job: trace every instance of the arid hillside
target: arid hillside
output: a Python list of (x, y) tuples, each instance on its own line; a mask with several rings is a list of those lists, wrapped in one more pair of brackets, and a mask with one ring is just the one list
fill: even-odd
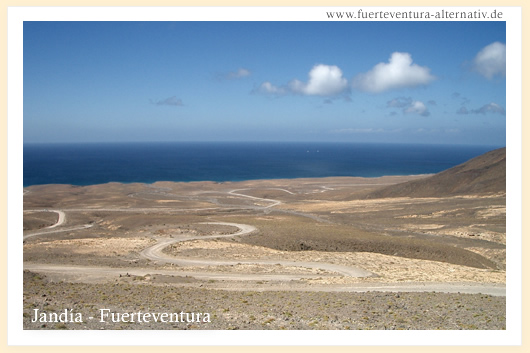
[(407, 182), (382, 188), (369, 193), (366, 198), (370, 199), (394, 197), (437, 197), (474, 194), (501, 193), (506, 191), (506, 148), (500, 148), (484, 154), (459, 165), (434, 175), (426, 178)]

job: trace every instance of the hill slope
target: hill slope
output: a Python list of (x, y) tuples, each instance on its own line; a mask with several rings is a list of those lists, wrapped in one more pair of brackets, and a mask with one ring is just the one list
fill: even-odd
[(438, 197), (471, 194), (478, 194), (506, 192), (506, 148), (501, 148), (486, 153), (454, 167), (429, 177), (423, 179), (407, 182), (386, 187), (376, 190), (368, 194), (365, 198), (406, 197)]

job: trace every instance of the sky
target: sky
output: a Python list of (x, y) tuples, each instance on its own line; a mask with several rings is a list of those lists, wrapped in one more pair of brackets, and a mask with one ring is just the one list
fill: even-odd
[(305, 141), (401, 143), (470, 144), (506, 146), (506, 22), (324, 22), (24, 22), (23, 65), (24, 143), (77, 142), (220, 141)]

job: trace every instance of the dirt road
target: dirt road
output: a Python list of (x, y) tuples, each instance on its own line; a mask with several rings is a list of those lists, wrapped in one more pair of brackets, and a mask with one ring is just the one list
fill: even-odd
[[(160, 263), (171, 263), (180, 266), (214, 266), (249, 265), (277, 265), (295, 267), (300, 267), (325, 270), (338, 273), (345, 276), (358, 277), (369, 277), (374, 275), (372, 273), (359, 268), (326, 263), (312, 262), (304, 262), (277, 260), (262, 260), (240, 261), (212, 260), (181, 258), (168, 256), (161, 251), (166, 247), (178, 242), (200, 239), (208, 239), (232, 237), (249, 234), (257, 230), (255, 227), (249, 225), (232, 223), (218, 222), (208, 222), (204, 224), (216, 224), (236, 227), (240, 230), (232, 234), (223, 235), (199, 236), (185, 235), (179, 238), (159, 239), (158, 243), (142, 251), (141, 255), (150, 260)], [(261, 275), (256, 275), (255, 280), (259, 280)]]
[[(26, 262), (24, 268), (31, 271), (47, 273), (68, 278), (73, 278), (77, 281), (108, 281), (125, 274), (140, 276), (156, 273), (171, 276), (188, 276), (198, 280), (229, 281), (230, 285), (219, 283), (212, 287), (230, 290), (274, 290), (272, 289), (310, 291), (350, 291), (359, 292), (372, 291), (401, 292), (405, 291), (418, 292), (479, 293), (501, 296), (506, 296), (505, 285), (472, 283), (372, 283), (337, 284), (326, 286), (320, 284), (304, 282), (291, 286), (290, 282), (329, 276), (361, 277), (374, 277), (373, 273), (357, 267), (321, 262), (256, 259), (248, 260), (231, 260), (178, 257), (171, 256), (163, 252), (164, 248), (176, 243), (197, 240), (225, 238), (247, 235), (257, 230), (254, 226), (236, 223), (216, 222), (204, 222), (208, 224), (236, 227), (237, 231), (230, 234), (219, 234), (200, 236), (189, 233), (181, 234), (173, 238), (155, 238), (158, 243), (141, 251), (140, 256), (153, 262), (154, 266), (172, 264), (180, 267), (176, 270), (130, 267), (99, 267), (43, 264)], [(56, 223), (40, 231), (24, 235), (24, 239), (34, 236), (92, 228), (92, 224), (64, 227), (67, 212), (107, 211), (112, 212), (150, 213), (176, 213), (203, 210), (214, 210), (218, 207), (193, 209), (164, 207), (111, 208), (103, 207), (93, 208), (71, 208), (47, 211), (55, 212), (59, 215)], [(245, 204), (237, 205), (222, 205), (225, 207), (247, 209), (257, 209), (268, 212), (283, 201), (247, 195), (242, 192), (253, 188), (239, 188), (222, 192), (210, 191), (200, 193), (219, 193), (245, 199), (250, 199), (262, 204), (252, 206)], [(270, 267), (279, 265), (283, 267), (281, 273), (253, 273), (223, 272), (210, 269), (187, 269), (183, 267), (237, 266), (239, 265), (252, 265)], [(324, 223), (331, 223), (330, 221), (309, 213), (275, 208), (276, 212), (298, 215), (311, 218)], [(255, 285), (256, 281), (271, 281), (265, 289), (260, 285)], [(294, 195), (291, 191), (281, 188), (268, 188), (285, 192)], [(291, 274), (286, 267), (297, 268)], [(330, 187), (321, 186), (323, 190), (334, 190)], [(324, 270), (318, 272), (309, 270)], [(276, 286), (281, 283), (281, 288)]]
[[(172, 270), (148, 268), (122, 268), (42, 264), (25, 262), (23, 269), (55, 276), (57, 279), (88, 283), (107, 282), (122, 276), (136, 276), (159, 275), (183, 277), (192, 277), (198, 280), (242, 282), (236, 285), (223, 283), (210, 284), (214, 288), (229, 290), (242, 290), (266, 291), (275, 290), (337, 292), (433, 292), (483, 294), (506, 296), (506, 286), (499, 284), (460, 283), (357, 283), (345, 285), (314, 285), (302, 282), (294, 283), (294, 281), (330, 276), (329, 274), (299, 274), (227, 273), (210, 271), (184, 270)], [(189, 234), (184, 234), (178, 238), (162, 238), (154, 245), (142, 251), (140, 255), (158, 264), (174, 264), (178, 266), (229, 266), (250, 264), (271, 266), (276, 265), (316, 269), (337, 273), (344, 276), (359, 277), (370, 277), (372, 273), (356, 267), (342, 266), (328, 263), (310, 262), (301, 261), (265, 260), (237, 261), (195, 259), (172, 257), (161, 251), (166, 247), (174, 243), (202, 239), (226, 238), (250, 234), (258, 230), (253, 226), (244, 224), (221, 222), (203, 222), (209, 224), (237, 227), (239, 231), (229, 234), (218, 234), (206, 236), (196, 236)], [(258, 282), (271, 281), (270, 285), (262, 286)], [(39, 234), (34, 232), (31, 236)], [(46, 234), (52, 232), (41, 232)]]
[[(292, 291), (315, 292), (433, 292), (448, 293), (485, 294), (495, 296), (506, 296), (506, 288), (503, 284), (457, 283), (359, 283), (344, 285), (310, 285), (303, 283), (294, 283), (293, 281), (311, 278), (315, 275), (300, 274), (296, 275), (286, 274), (251, 274), (165, 270), (149, 268), (121, 268), (101, 267), (24, 263), (24, 270), (42, 273), (57, 280), (70, 281), (82, 283), (99, 283), (113, 281), (120, 277), (131, 276), (149, 276), (161, 275), (166, 276), (191, 277), (201, 280), (228, 281), (248, 281), (248, 283), (237, 285), (225, 282), (204, 284), (204, 287), (234, 291)], [(257, 284), (256, 281), (263, 282), (272, 281), (271, 285)]]

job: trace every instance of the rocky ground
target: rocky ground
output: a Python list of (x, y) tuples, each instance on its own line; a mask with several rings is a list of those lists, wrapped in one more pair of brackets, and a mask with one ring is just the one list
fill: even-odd
[[(24, 328), (37, 329), (98, 330), (102, 329), (123, 330), (151, 329), (164, 330), (178, 329), (233, 330), (365, 330), (505, 330), (505, 309), (507, 298), (480, 294), (413, 293), (381, 293), (377, 292), (353, 293), (258, 291), (227, 291), (167, 285), (152, 285), (136, 284), (134, 278), (121, 278), (112, 283), (94, 284), (51, 282), (46, 276), (24, 271)], [(134, 317), (135, 322), (112, 322), (112, 318), (105, 318), (104, 322), (100, 322), (100, 309), (106, 309), (118, 313), (195, 313), (195, 318), (183, 316), (183, 322), (140, 322)], [(72, 309), (72, 313), (81, 313), (84, 322), (32, 322), (36, 308), (39, 313), (63, 313), (65, 308)], [(209, 314), (209, 322), (196, 322), (196, 313)]]
[[(506, 297), (481, 294), (427, 292), (353, 292), (347, 288), (361, 284), (465, 283), (499, 288), (506, 284), (506, 195), (501, 193), (436, 197), (363, 199), (363, 195), (380, 186), (410, 180), (420, 180), (422, 176), (406, 177), (301, 179), (297, 180), (253, 181), (237, 183), (200, 183), (110, 184), (79, 187), (64, 185), (34, 186), (24, 190), (24, 329), (192, 329), (295, 330), (318, 329), (326, 330), (395, 329), (429, 330), (503, 330), (506, 325)], [(100, 322), (98, 315), (102, 308), (118, 313), (208, 313), (209, 322)], [(185, 239), (165, 248), (163, 254), (176, 258), (206, 261), (233, 261), (231, 265), (176, 266), (153, 261), (142, 256), (144, 250), (160, 240)], [(373, 274), (369, 277), (350, 277), (317, 268), (277, 265), (275, 261), (302, 263), (316, 262), (360, 268)], [(81, 316), (84, 322), (32, 322), (36, 310), (47, 317), (64, 313)], [(247, 224), (257, 230), (244, 235), (226, 238), (213, 238), (233, 234), (239, 228), (230, 224)], [(299, 280), (257, 280), (270, 274), (301, 276)], [(233, 275), (232, 280), (218, 280), (214, 275)], [(247, 263), (262, 260), (272, 261), (271, 265)], [(65, 222), (58, 225), (61, 213)]]

